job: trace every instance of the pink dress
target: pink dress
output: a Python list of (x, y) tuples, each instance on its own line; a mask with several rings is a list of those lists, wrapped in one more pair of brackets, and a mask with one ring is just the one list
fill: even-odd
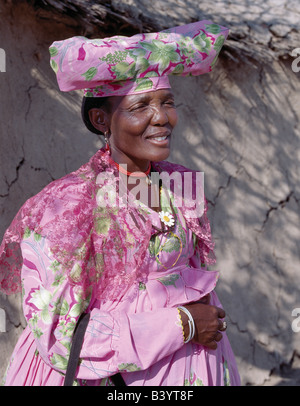
[[(231, 346), (225, 332), (217, 350), (211, 350), (192, 343), (184, 344), (182, 330), (176, 306), (198, 300), (211, 291), (211, 304), (221, 306), (214, 290), (218, 277), (218, 272), (206, 271), (195, 254), (193, 233), (188, 229), (179, 209), (175, 209), (176, 221), (174, 231), (152, 237), (142, 266), (147, 268), (148, 277), (146, 282), (135, 281), (121, 300), (101, 301), (91, 296), (84, 301), (68, 282), (68, 278), (60, 272), (60, 264), (52, 255), (47, 239), (32, 231), (25, 234), (21, 246), (23, 257), (22, 279), (23, 285), (23, 304), (24, 314), (28, 324), (21, 336), (11, 358), (4, 381), (4, 385), (62, 386), (71, 344), (71, 338), (76, 322), (83, 311), (91, 311), (91, 316), (84, 340), (75, 385), (113, 385), (110, 376), (120, 371), (127, 385), (146, 386), (205, 386), (240, 385), (240, 380)], [(157, 213), (149, 209), (153, 225), (159, 226), (160, 221)]]

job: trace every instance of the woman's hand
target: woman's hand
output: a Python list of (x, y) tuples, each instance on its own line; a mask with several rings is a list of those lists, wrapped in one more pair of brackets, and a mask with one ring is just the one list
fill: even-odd
[[(183, 306), (191, 313), (194, 320), (195, 326), (195, 334), (192, 342), (202, 345), (213, 350), (217, 349), (218, 342), (223, 338), (222, 331), (224, 331), (222, 319), (226, 316), (224, 309), (209, 304), (210, 296), (206, 295), (201, 301), (188, 304)], [(188, 337), (189, 333), (188, 316), (182, 311), (180, 311), (181, 316), (184, 329), (184, 333), (185, 337)]]

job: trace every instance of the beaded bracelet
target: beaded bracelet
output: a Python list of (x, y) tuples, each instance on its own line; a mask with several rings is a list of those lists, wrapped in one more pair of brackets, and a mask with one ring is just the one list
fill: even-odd
[[(189, 331), (189, 335), (184, 341), (185, 344), (189, 342), (194, 338), (195, 332), (195, 325), (194, 320), (191, 314), (186, 308), (182, 306), (178, 306), (177, 309), (182, 311), (188, 316), (189, 320), (188, 319)], [(182, 329), (183, 329), (183, 325), (182, 320), (181, 321), (182, 325)], [(181, 317), (179, 318), (181, 319)]]

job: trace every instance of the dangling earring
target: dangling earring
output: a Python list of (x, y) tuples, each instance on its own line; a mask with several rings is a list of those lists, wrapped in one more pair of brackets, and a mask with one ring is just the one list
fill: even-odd
[(106, 130), (104, 134), (105, 142), (105, 149), (110, 155), (110, 151), (109, 138), (109, 132), (107, 131)]

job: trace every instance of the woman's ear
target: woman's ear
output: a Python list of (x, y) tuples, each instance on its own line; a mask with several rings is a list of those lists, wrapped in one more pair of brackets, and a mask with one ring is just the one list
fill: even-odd
[(109, 125), (108, 114), (104, 109), (98, 108), (93, 108), (88, 111), (90, 121), (93, 126), (98, 130), (103, 133), (109, 131)]

